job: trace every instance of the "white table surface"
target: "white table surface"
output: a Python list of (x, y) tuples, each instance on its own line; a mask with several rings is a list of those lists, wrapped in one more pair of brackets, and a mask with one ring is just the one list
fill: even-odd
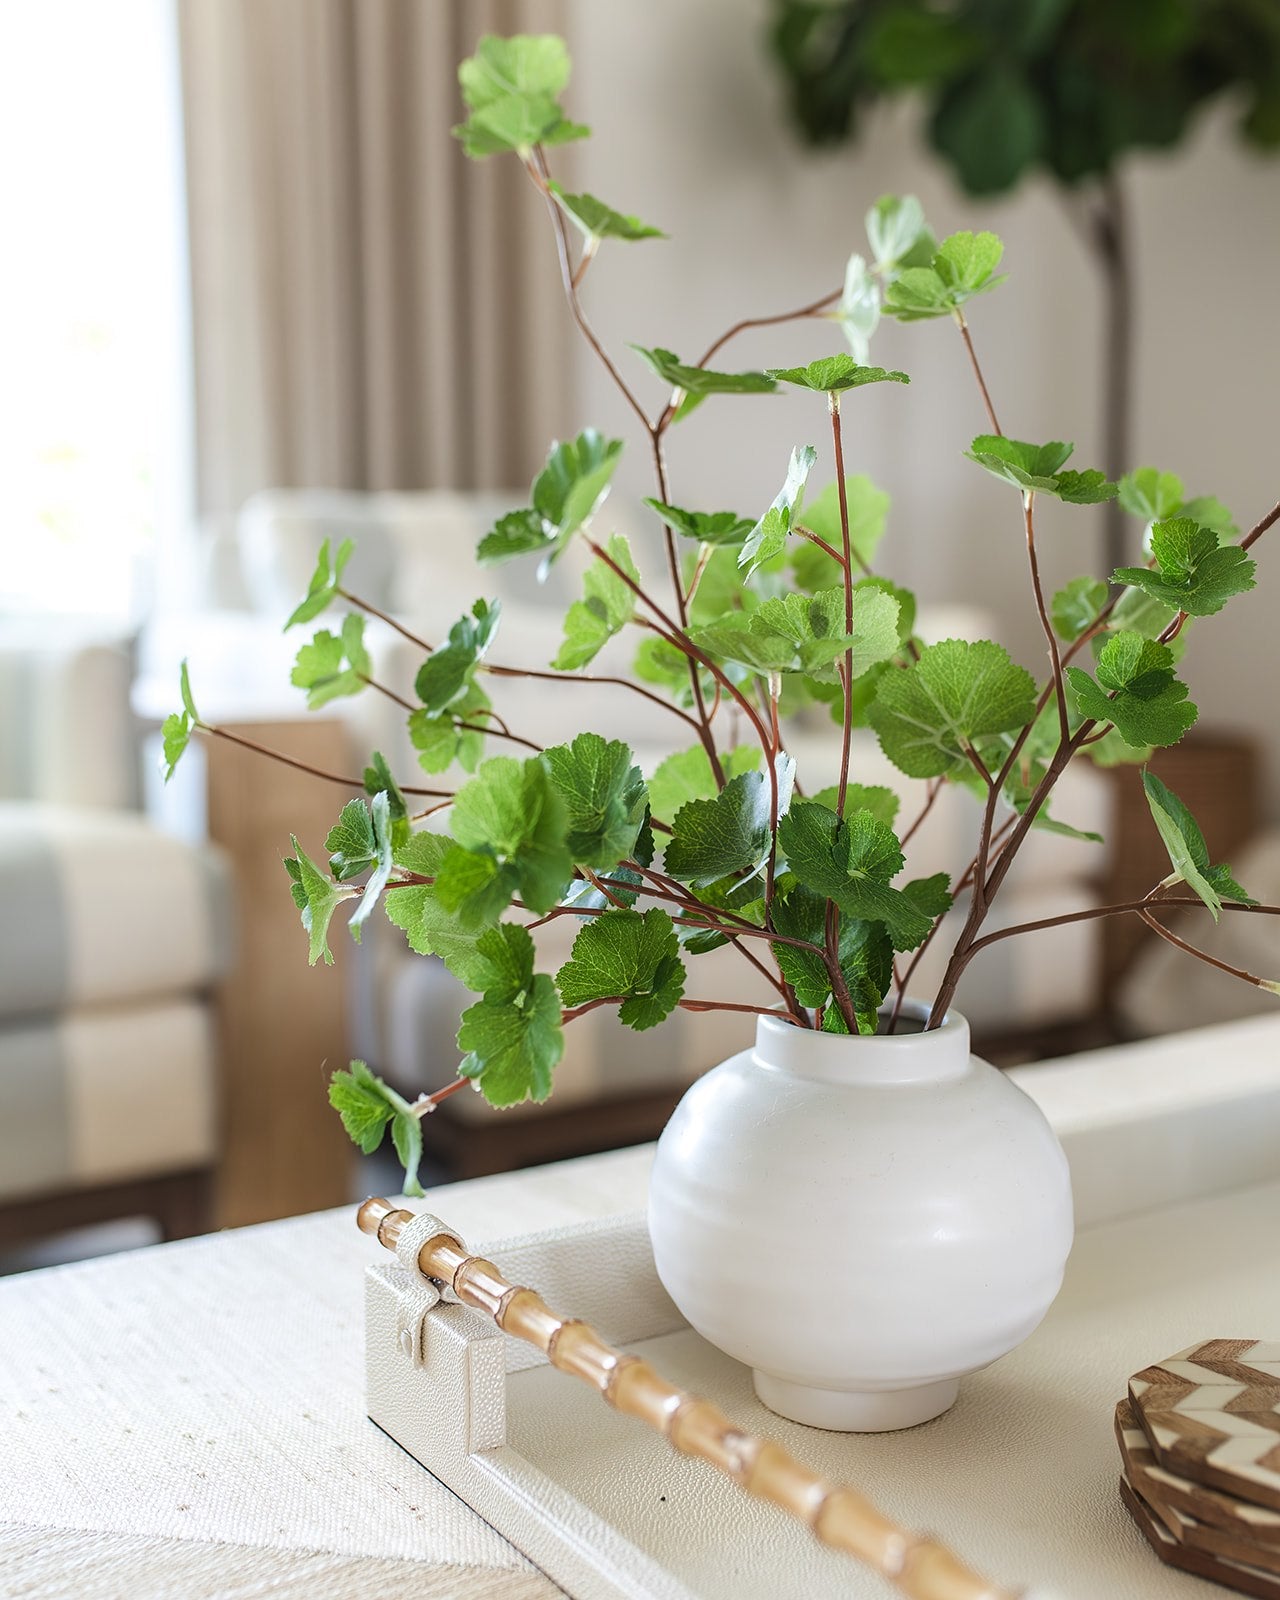
[[(367, 1420), (364, 1401), (363, 1267), (387, 1257), (355, 1227), (352, 1207), (0, 1280), (0, 1595), (83, 1600), (257, 1596), (375, 1600), (446, 1596), (453, 1600), (545, 1600), (562, 1592)], [(427, 1201), (474, 1241), (643, 1208), (651, 1150), (647, 1147), (439, 1188)]]
[[(366, 1419), (363, 1390), (363, 1266), (387, 1257), (354, 1226), (352, 1207), (0, 1280), (0, 1595), (81, 1600), (273, 1596), (311, 1600), (456, 1599), (546, 1600), (560, 1591)], [(1149, 1132), (1128, 1160), (1188, 1171), (1201, 1197), (1280, 1175), (1280, 1016), (1089, 1056), (1019, 1072), (1059, 1128), (1087, 1195), (1104, 1197), (1112, 1216), (1144, 1210), (1118, 1192), (1122, 1119), (1108, 1118), (1126, 1077)], [(651, 1151), (645, 1147), (437, 1189), (422, 1205), (447, 1217), (472, 1244), (643, 1208)], [(1175, 1304), (1177, 1251), (1166, 1242), (1155, 1302)], [(1060, 1315), (1090, 1301), (1091, 1283), (1070, 1286)], [(1100, 1133), (1089, 1110), (1091, 1081), (1106, 1111)], [(1196, 1151), (1217, 1148), (1217, 1170), (1209, 1171)], [(1258, 1215), (1280, 1216), (1280, 1188)], [(1082, 1267), (1105, 1242), (1076, 1253)]]

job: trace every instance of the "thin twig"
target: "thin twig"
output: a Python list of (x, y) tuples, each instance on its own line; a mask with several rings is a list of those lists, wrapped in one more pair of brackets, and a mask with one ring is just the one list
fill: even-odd
[(843, 291), (838, 289), (818, 299), (792, 311), (760, 317), (742, 319), (731, 327), (711, 344), (696, 363), (697, 367), (705, 367), (724, 346), (734, 338), (746, 331), (819, 315), (840, 299)]
[[(1167, 909), (1207, 909), (1204, 902), (1197, 898), (1164, 896), (1158, 899), (1146, 897), (1140, 900), (1116, 903), (1009, 926), (990, 933), (975, 941), (971, 948), (971, 956), (989, 945), (1009, 937), (1079, 922), (1100, 919), (1112, 916)], [(1220, 910), (1227, 912), (1268, 915), (1280, 915), (1280, 906), (1250, 905), (1224, 901)]]
[(1060, 738), (1064, 743), (1071, 737), (1063, 671), (1057, 636), (1048, 612), (1040, 576), (1034, 529), (1034, 493), (1026, 492), (1022, 496), (1027, 555), (1037, 611), (1047, 642), (1051, 666), (1051, 679), (1058, 704)]
[(1002, 432), (973, 344), (967, 323), (961, 311), (957, 308), (954, 315), (967, 351), (972, 368), (980, 389), (984, 405), (994, 434), (1002, 437)]
[(464, 1077), (459, 1077), (445, 1087), (431, 1094), (422, 1094), (409, 1105), (409, 1113), (416, 1117), (420, 1118), (434, 1111), (441, 1102), (465, 1087), (472, 1085), (472, 1080)]
[(1138, 911), (1139, 918), (1154, 932), (1171, 945), (1215, 968), (1254, 986), (1276, 992), (1276, 985), (1272, 982), (1217, 958), (1185, 941), (1164, 926), (1148, 910)]
[[(843, 456), (839, 393), (833, 390), (828, 396), (837, 484), (843, 555), (844, 620), (847, 638), (853, 634), (852, 549)], [(836, 813), (843, 818), (849, 775), (853, 713), (853, 651), (851, 645), (843, 656), (843, 701), (841, 758)]]
[(679, 707), (632, 680), (620, 677), (577, 673), (561, 673), (486, 664), (480, 670), (504, 677), (526, 678), (558, 683), (578, 683), (619, 686), (639, 695), (670, 712), (696, 730), (698, 726), (697, 720)]
[(929, 815), (945, 783), (945, 778), (936, 778), (930, 782), (927, 788), (925, 801), (919, 813), (898, 842), (903, 850)]
[[(200, 723), (196, 727), (204, 733), (227, 741), (300, 771), (351, 790), (364, 791), (364, 780), (330, 772), (284, 754), (219, 726)], [(418, 796), (438, 798), (451, 801), (454, 797), (454, 792), (431, 788), (412, 787), (401, 785), (401, 793)]]
[(386, 623), (408, 641), (429, 654), (433, 652), (435, 647), (415, 634), (395, 618), (345, 589), (338, 587), (334, 592), (339, 596), (358, 608)]

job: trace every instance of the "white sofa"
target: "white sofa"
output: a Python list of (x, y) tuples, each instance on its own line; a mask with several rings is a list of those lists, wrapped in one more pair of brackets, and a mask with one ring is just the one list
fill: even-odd
[[(279, 625), (307, 586), (321, 539), (356, 541), (346, 585), (435, 643), (479, 595), (502, 600), (503, 618), (491, 660), (545, 669), (559, 642), (562, 610), (577, 595), (584, 556), (575, 550), (539, 585), (529, 560), (481, 570), (474, 563), (475, 547), (496, 516), (525, 499), (520, 490), (480, 495), (440, 493), (367, 495), (316, 491), (274, 491), (256, 496), (243, 509), (235, 536), (247, 614), (184, 624), (178, 631), (198, 685), (216, 681), (219, 631), (236, 636), (237, 672), (269, 680), (278, 699), (303, 630), (282, 639)], [(436, 1088), (453, 1078), (458, 1057), (453, 1038), (466, 995), (439, 963), (410, 957), (398, 931), (376, 918), (363, 944), (354, 999), (353, 1049), (411, 1087)], [(573, 1024), (552, 1104), (561, 1106), (687, 1080), (740, 1044), (750, 1033), (749, 1019), (680, 1013), (655, 1034), (632, 1035), (601, 1011)], [(973, 964), (959, 1001), (980, 1033), (1039, 1027), (1088, 1014), (1095, 1002), (1099, 953), (1095, 924), (1080, 923), (1028, 939), (999, 943)], [(630, 741), (647, 773), (666, 753), (689, 744), (688, 731), (654, 705), (621, 689), (507, 679), (491, 686), (511, 726), (542, 743), (559, 742), (589, 727)], [(1105, 869), (1104, 849), (1036, 832), (1011, 877), (991, 926), (1081, 908), (1093, 899), (1091, 880)], [(974, 854), (977, 810), (970, 796), (948, 788), (909, 847), (911, 873), (953, 872)], [(400, 775), (417, 771), (402, 712), (382, 697), (370, 693), (341, 705), (354, 722), (359, 747), (381, 748)], [(728, 949), (691, 963), (689, 994), (726, 998), (756, 997), (760, 980)], [(787, 742), (812, 788), (835, 778), (838, 731), (826, 718), (788, 730)], [(1082, 829), (1106, 829), (1107, 788), (1089, 768), (1067, 776), (1056, 811)], [(376, 622), (367, 630), (381, 679), (409, 696), (421, 656), (393, 631)], [(852, 771), (861, 782), (887, 782), (901, 794), (903, 819), (922, 804), (924, 785), (903, 778), (882, 756), (873, 737), (857, 736)], [(599, 517), (600, 530), (628, 533), (643, 568), (661, 570), (653, 518), (613, 497)], [(924, 611), (919, 626), (926, 638), (980, 634), (985, 622), (975, 613), (938, 609)], [(545, 929), (543, 963), (553, 970), (565, 957), (575, 929), (566, 918)], [(626, 669), (634, 638), (616, 639), (592, 669), (601, 673)], [(924, 995), (938, 979), (945, 939), (938, 939), (914, 986)], [(446, 1103), (452, 1117), (488, 1116), (479, 1100), (463, 1095)], [(215, 563), (225, 574), (229, 566), (225, 547)], [(261, 639), (261, 649), (245, 651), (248, 637)]]

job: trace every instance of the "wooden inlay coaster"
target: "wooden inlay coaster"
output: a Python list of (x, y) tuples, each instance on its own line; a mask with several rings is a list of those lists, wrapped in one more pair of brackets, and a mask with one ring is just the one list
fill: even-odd
[[(1137, 1419), (1130, 1400), (1119, 1401), (1115, 1414), (1115, 1429), (1129, 1481), (1178, 1538), (1183, 1536), (1175, 1521), (1220, 1530), (1244, 1552), (1234, 1557), (1273, 1570), (1280, 1570), (1280, 1513), (1250, 1503), (1161, 1468)], [(1215, 1545), (1202, 1546), (1233, 1556), (1236, 1551)]]
[(1133, 1376), (1128, 1390), (1137, 1418), (1160, 1465), (1169, 1471), (1275, 1510), (1280, 1510), (1280, 1345), (1251, 1340), (1210, 1340), (1194, 1346)]
[(1276, 1600), (1280, 1595), (1280, 1577), (1251, 1566), (1221, 1558), (1181, 1544), (1147, 1505), (1127, 1478), (1122, 1475), (1119, 1484), (1122, 1501), (1154, 1552), (1163, 1563), (1262, 1600)]

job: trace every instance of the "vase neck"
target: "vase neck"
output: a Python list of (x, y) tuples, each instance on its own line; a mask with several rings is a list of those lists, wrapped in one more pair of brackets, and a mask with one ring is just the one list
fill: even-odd
[(867, 1036), (829, 1034), (799, 1027), (779, 1016), (759, 1017), (753, 1055), (758, 1066), (799, 1078), (830, 1083), (910, 1084), (959, 1078), (967, 1070), (969, 1059), (969, 1027), (965, 1018), (953, 1010), (939, 1027), (930, 1031)]

